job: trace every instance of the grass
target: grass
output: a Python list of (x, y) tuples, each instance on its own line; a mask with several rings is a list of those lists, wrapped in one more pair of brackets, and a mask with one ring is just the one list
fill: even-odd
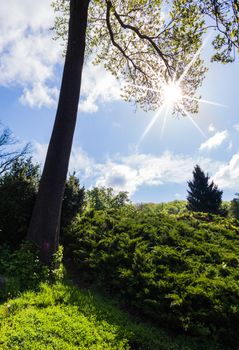
[(50, 285), (45, 283), (41, 285), (39, 292), (27, 291), (17, 298), (9, 300), (0, 306), (0, 350), (31, 350), (41, 349), (54, 350), (77, 350), (81, 349), (102, 350), (138, 349), (159, 350), (215, 350), (219, 348), (210, 344), (206, 344), (197, 339), (180, 336), (171, 336), (165, 332), (146, 324), (137, 322), (110, 302), (88, 291), (80, 291), (73, 286), (60, 283)]

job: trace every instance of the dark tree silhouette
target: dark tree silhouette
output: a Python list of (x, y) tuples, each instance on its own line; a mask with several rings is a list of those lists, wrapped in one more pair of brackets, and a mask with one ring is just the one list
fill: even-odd
[(188, 194), (187, 199), (188, 202), (187, 207), (190, 211), (210, 213), (216, 214), (220, 214), (220, 209), (222, 201), (222, 195), (223, 191), (219, 190), (212, 180), (209, 184), (209, 176), (204, 173), (198, 165), (196, 165), (193, 172), (193, 180), (188, 182), (189, 190), (187, 190)]

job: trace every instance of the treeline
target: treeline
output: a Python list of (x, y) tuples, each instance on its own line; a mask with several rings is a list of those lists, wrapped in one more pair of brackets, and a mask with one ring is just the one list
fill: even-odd
[[(203, 173), (199, 166), (196, 166), (193, 173), (193, 179), (187, 183), (189, 187), (187, 201), (175, 201), (157, 204), (153, 203), (141, 204), (132, 204), (129, 199), (127, 192), (123, 191), (115, 194), (112, 188), (99, 187), (88, 190), (81, 186), (78, 178), (73, 174), (69, 176), (66, 184), (62, 207), (61, 226), (61, 236), (68, 226), (77, 215), (92, 209), (97, 210), (102, 210), (118, 208), (127, 205), (139, 208), (148, 207), (152, 212), (158, 210), (165, 213), (174, 214), (190, 211), (218, 214), (227, 217), (232, 217), (239, 218), (239, 198), (235, 198), (230, 202), (222, 202), (222, 193), (213, 182), (209, 183), (209, 177)], [(13, 160), (11, 164), (8, 168), (0, 177), (0, 244), (7, 242), (16, 247), (24, 238), (26, 234), (38, 188), (40, 176), (40, 169), (38, 165), (33, 164), (32, 160), (24, 155)]]

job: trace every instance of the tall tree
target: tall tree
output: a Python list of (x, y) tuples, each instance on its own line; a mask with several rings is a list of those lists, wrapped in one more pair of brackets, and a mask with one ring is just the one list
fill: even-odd
[(212, 180), (209, 184), (209, 176), (204, 173), (198, 165), (196, 165), (193, 172), (193, 180), (188, 182), (189, 190), (187, 190), (188, 194), (187, 199), (188, 202), (187, 207), (190, 211), (211, 213), (216, 214), (220, 214), (220, 209), (222, 202), (222, 195), (223, 191), (219, 190)]
[[(200, 47), (203, 31), (198, 30), (201, 26), (200, 14), (197, 6), (194, 5), (193, 0), (186, 0), (174, 2), (169, 12), (167, 8), (167, 17), (163, 18), (164, 7), (170, 6), (167, 1), (153, 0), (127, 0), (123, 1), (111, 0), (57, 0), (54, 5), (56, 10), (60, 10), (67, 14), (66, 20), (60, 16), (57, 25), (59, 35), (66, 33), (65, 24), (69, 22), (67, 34), (67, 44), (64, 69), (57, 112), (36, 202), (27, 236), (31, 240), (38, 246), (43, 261), (49, 264), (58, 246), (61, 207), (73, 136), (75, 127), (81, 82), (81, 78), (86, 46), (88, 54), (95, 53), (97, 49), (96, 61), (103, 61), (105, 67), (118, 77), (123, 76), (128, 84), (125, 89), (125, 99), (134, 101), (142, 106), (155, 109), (162, 103), (165, 84), (176, 80), (181, 76), (180, 85), (184, 94), (194, 93), (201, 83), (205, 70), (199, 57), (194, 55)], [(193, 100), (185, 100), (185, 108), (192, 111), (197, 110), (197, 101)]]

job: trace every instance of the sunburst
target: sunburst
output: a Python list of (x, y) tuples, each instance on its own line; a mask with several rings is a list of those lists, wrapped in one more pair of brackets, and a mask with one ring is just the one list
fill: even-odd
[(222, 107), (227, 107), (224, 105), (211, 101), (203, 99), (199, 99), (188, 95), (183, 94), (181, 84), (183, 80), (187, 74), (201, 52), (203, 48), (206, 44), (210, 37), (209, 35), (195, 54), (192, 59), (186, 67), (184, 71), (178, 80), (172, 79), (166, 83), (160, 82), (161, 86), (161, 90), (157, 89), (153, 89), (142, 86), (133, 85), (134, 87), (160, 93), (163, 91), (163, 102), (161, 106), (154, 115), (142, 134), (138, 143), (140, 145), (162, 113), (164, 111), (162, 127), (161, 132), (161, 136), (163, 133), (166, 125), (167, 119), (168, 114), (170, 109), (177, 107), (181, 110), (184, 115), (187, 116), (194, 126), (205, 139), (207, 137), (202, 130), (190, 114), (184, 107), (184, 100), (190, 100)]

